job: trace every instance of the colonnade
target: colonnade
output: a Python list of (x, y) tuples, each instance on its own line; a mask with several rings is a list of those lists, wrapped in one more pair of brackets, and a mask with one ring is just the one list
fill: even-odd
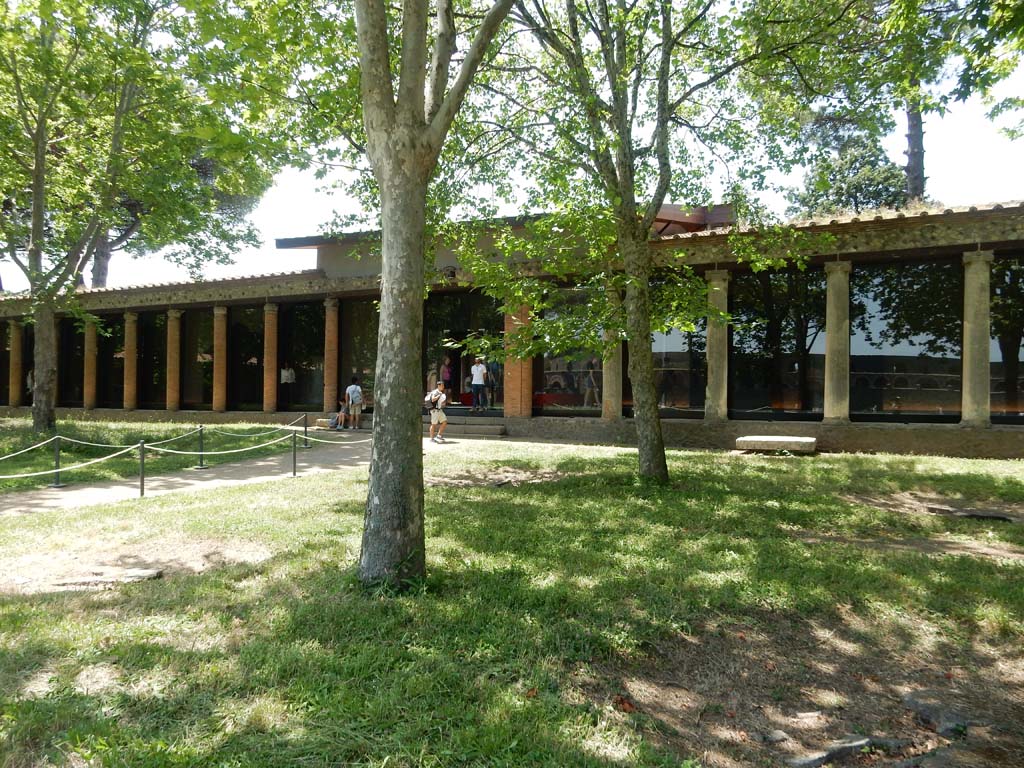
[[(990, 422), (990, 277), (993, 252), (977, 250), (963, 254), (964, 269), (962, 375), (962, 425), (987, 426)], [(824, 420), (826, 424), (848, 424), (850, 417), (850, 261), (835, 260), (825, 263), (826, 293)], [(704, 419), (709, 423), (728, 419), (728, 329), (726, 320), (730, 271), (715, 268), (705, 273), (710, 308), (706, 337), (707, 385)], [(277, 411), (279, 342), (278, 337), (278, 304), (264, 304), (262, 405), (265, 412)], [(338, 402), (339, 299), (333, 297), (325, 299), (323, 410), (333, 410)], [(507, 360), (505, 368), (505, 416), (528, 417), (532, 414), (533, 360)], [(227, 410), (228, 306), (213, 307), (213, 411)], [(167, 309), (166, 410), (177, 411), (181, 406), (181, 308)], [(123, 410), (138, 408), (138, 313), (124, 312), (124, 367)], [(622, 418), (622, 348), (618, 346), (604, 358), (601, 414), (606, 419)], [(21, 321), (11, 318), (8, 322), (9, 354), (9, 405), (21, 407), (25, 369)], [(97, 407), (97, 328), (91, 321), (84, 326), (83, 408)], [(525, 314), (506, 316), (506, 332), (527, 320)]]
[[(982, 427), (990, 425), (990, 276), (994, 252), (980, 250), (963, 253), (964, 269), (962, 367), (962, 406), (961, 425)], [(850, 422), (850, 285), (851, 261), (837, 260), (825, 263), (826, 290), (824, 404), (823, 422), (827, 424), (844, 424)], [(714, 269), (705, 272), (710, 308), (706, 338), (707, 384), (704, 417), (705, 422), (728, 420), (728, 387), (729, 335), (724, 316), (728, 309), (729, 270)], [(622, 367), (620, 350), (616, 349), (604, 362), (603, 416), (608, 419), (621, 418)]]
[[(277, 411), (278, 362), (279, 358), (278, 329), (278, 304), (266, 303), (264, 307), (262, 406), (264, 413)], [(218, 305), (213, 307), (213, 375), (212, 410), (222, 412), (227, 409), (228, 347), (228, 306)], [(181, 407), (181, 334), (183, 309), (171, 308), (166, 311), (166, 411), (178, 411)], [(327, 298), (325, 302), (324, 411), (336, 409), (339, 389), (337, 355), (339, 332), (338, 298)], [(139, 317), (137, 312), (129, 311), (122, 316), (124, 326), (123, 410), (134, 410), (138, 408)], [(9, 319), (8, 324), (9, 352), (9, 406), (16, 407), (23, 405), (24, 380), (27, 371), (23, 351), (23, 322), (17, 319)], [(83, 343), (83, 408), (89, 410), (97, 407), (98, 330), (94, 321), (85, 323)]]

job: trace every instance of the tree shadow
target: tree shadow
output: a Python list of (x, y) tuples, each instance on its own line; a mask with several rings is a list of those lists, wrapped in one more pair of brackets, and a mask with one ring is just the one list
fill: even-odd
[[(1019, 694), (1003, 679), (1024, 663), (1011, 649), (1024, 617), (1020, 567), (968, 558), (863, 551), (838, 542), (811, 546), (788, 535), (789, 527), (878, 529), (887, 518), (857, 519), (855, 506), (835, 501), (835, 492), (856, 482), (904, 484), (914, 465), (881, 468), (865, 461), (868, 478), (838, 479), (809, 462), (727, 462), (712, 454), (691, 458), (675, 486), (660, 488), (634, 482), (630, 458), (591, 460), (581, 474), (575, 461), (558, 464), (565, 480), (523, 486), (428, 489), (427, 525), (431, 572), (422, 590), (385, 599), (365, 591), (354, 581), (351, 543), (363, 514), (358, 500), (338, 505), (337, 523), (320, 536), (258, 564), (236, 564), (102, 592), (0, 597), (1, 764), (64, 763), (72, 753), (111, 765), (383, 765), (673, 765), (700, 754), (704, 766), (776, 764), (780, 756), (814, 748), (853, 729), (914, 739), (922, 748), (935, 741), (898, 702), (904, 688), (942, 687), (951, 699), (993, 725), (989, 740), (1019, 765)], [(1021, 484), (1010, 479), (971, 487), (1003, 499), (1019, 492)], [(791, 736), (789, 745), (765, 746), (754, 735), (778, 727)], [(922, 485), (943, 478), (923, 470)]]

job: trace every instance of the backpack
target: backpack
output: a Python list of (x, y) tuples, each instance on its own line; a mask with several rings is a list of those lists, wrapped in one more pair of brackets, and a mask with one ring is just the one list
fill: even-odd
[(355, 392), (349, 394), (351, 404), (362, 404), (362, 393), (361, 388), (357, 386), (357, 388)]

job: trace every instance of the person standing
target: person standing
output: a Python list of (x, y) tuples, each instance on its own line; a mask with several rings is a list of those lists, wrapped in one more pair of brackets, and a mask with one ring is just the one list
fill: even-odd
[(500, 386), (501, 372), (500, 364), (494, 359), (487, 363), (488, 376), (487, 374), (487, 386), (488, 404), (493, 409), (499, 401), (497, 396), (497, 392)]
[(279, 382), (280, 380), (281, 405), (282, 409), (286, 409), (293, 403), (293, 390), (296, 379), (295, 369), (286, 361), (280, 370)]
[(347, 411), (348, 424), (349, 428), (359, 430), (360, 420), (362, 410), (363, 396), (358, 377), (353, 376), (350, 383), (345, 392), (345, 403)]
[(471, 384), (473, 400), (472, 403), (472, 410), (481, 412), (485, 410), (486, 397), (485, 393), (487, 369), (480, 357), (476, 357), (474, 365), (471, 368)]
[[(444, 410), (447, 399), (445, 392), (446, 387), (443, 380), (438, 382), (436, 388), (426, 395), (424, 402), (430, 413), (430, 422), (429, 435), (432, 442), (439, 443), (444, 443), (443, 434), (447, 425), (447, 420)], [(438, 431), (435, 437), (435, 430)]]
[(450, 357), (445, 356), (440, 369), (440, 380), (444, 383), (445, 387), (448, 391), (451, 391), (453, 379), (453, 372)]

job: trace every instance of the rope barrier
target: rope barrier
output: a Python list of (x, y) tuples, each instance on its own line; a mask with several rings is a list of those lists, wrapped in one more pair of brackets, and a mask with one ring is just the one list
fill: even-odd
[(44, 446), (52, 442), (57, 439), (57, 435), (45, 440), (45, 441), (18, 451), (17, 452), (0, 457), (0, 461), (5, 460)]
[(152, 443), (146, 443), (147, 447), (151, 447), (155, 445), (162, 445), (167, 443), (176, 441), (197, 433), (201, 431), (201, 428), (197, 428), (178, 436), (159, 441), (156, 441)]
[(179, 455), (200, 455), (209, 456), (233, 454), (254, 450), (285, 441), (291, 439), (294, 432), (274, 440), (254, 446), (236, 449), (221, 451), (206, 451), (201, 454), (197, 451), (180, 451), (172, 449), (160, 448), (155, 448), (151, 445), (147, 444), (145, 449), (150, 449), (159, 453), (163, 453)]
[[(66, 442), (89, 447), (119, 449), (136, 448), (137, 444), (128, 445), (99, 443), (87, 441), (62, 435), (56, 435), (41, 442), (7, 455), (0, 456), (0, 462), (45, 446), (59, 439)], [(293, 427), (304, 418), (306, 414), (283, 426), (267, 431), (255, 433), (233, 433), (206, 427), (206, 432), (212, 432), (229, 437), (260, 437)], [(151, 448), (180, 440), (200, 432), (204, 429), (200, 427), (179, 435), (151, 443), (147, 443), (146, 447)]]
[[(59, 471), (63, 473), (71, 471), (107, 460), (127, 453), (136, 449), (138, 445), (132, 445), (118, 452), (69, 467), (62, 467)], [(13, 479), (55, 474), (55, 469), (49, 469), (44, 471), (11, 475), (0, 475), (0, 480)]]
[(134, 448), (138, 444), (128, 445), (105, 444), (89, 442), (61, 435), (59, 435), (62, 441), (85, 446), (105, 448), (118, 448), (118, 449), (131, 447)]
[(291, 425), (285, 425), (287, 426), (261, 432), (249, 433), (236, 433), (223, 431), (215, 428), (209, 427), (206, 428), (206, 432), (234, 438), (260, 437), (279, 432), (284, 429), (288, 429)]
[(328, 444), (350, 444), (348, 445), (369, 441), (369, 437), (365, 440), (352, 440), (340, 439), (328, 440), (312, 437), (308, 437), (309, 442), (314, 442)]

